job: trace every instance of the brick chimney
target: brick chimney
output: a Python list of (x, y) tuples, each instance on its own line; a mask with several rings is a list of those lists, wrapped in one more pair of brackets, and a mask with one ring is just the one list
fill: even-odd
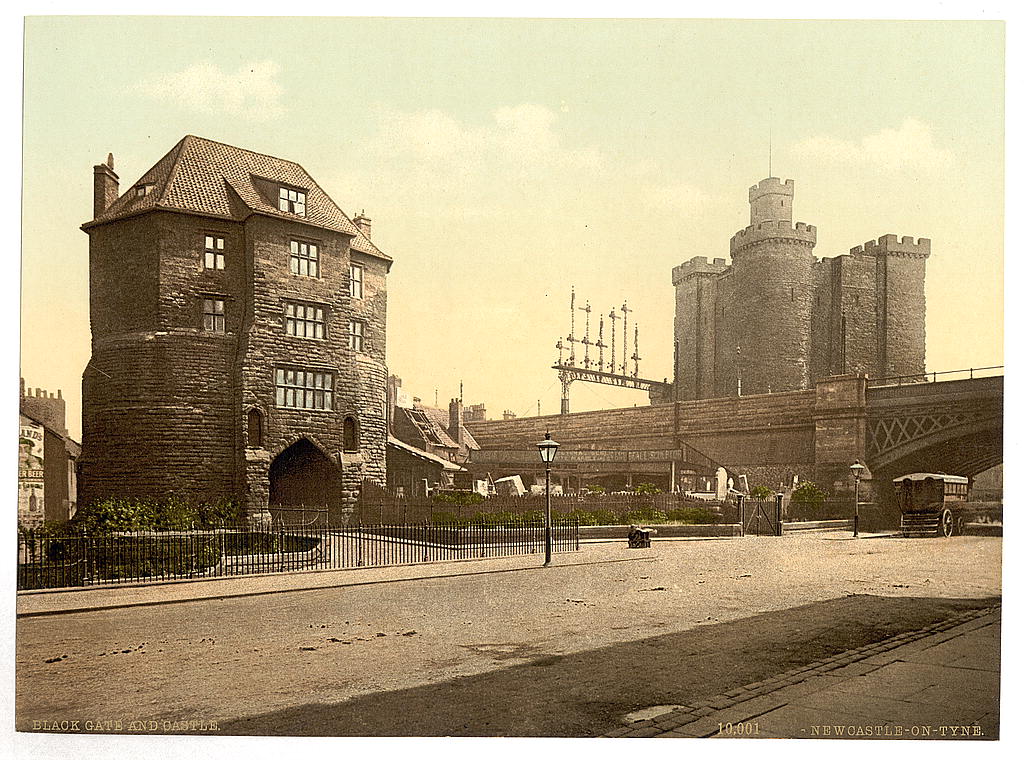
[(463, 408), (461, 399), (451, 399), (449, 406), (449, 417), (448, 434), (460, 447), (462, 444)]
[(367, 239), (371, 239), (371, 219), (365, 216), (365, 211), (361, 211), (353, 220), (354, 223)]
[(113, 155), (109, 153), (106, 163), (94, 166), (94, 218), (98, 217), (118, 198), (119, 179), (113, 168)]

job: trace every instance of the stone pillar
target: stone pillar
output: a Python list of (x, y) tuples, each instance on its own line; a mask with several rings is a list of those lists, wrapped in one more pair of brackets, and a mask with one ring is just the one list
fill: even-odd
[[(853, 484), (849, 468), (855, 461), (865, 462), (867, 438), (866, 375), (847, 374), (825, 378), (815, 383), (814, 432), (815, 471), (814, 480), (820, 487), (835, 494), (848, 491), (852, 492)], [(866, 472), (860, 487), (870, 489), (870, 473)]]
[(268, 510), (269, 502), (269, 470), (271, 459), (270, 453), (263, 449), (245, 448), (245, 487), (243, 508), (246, 516), (250, 518), (256, 515), (269, 514)]

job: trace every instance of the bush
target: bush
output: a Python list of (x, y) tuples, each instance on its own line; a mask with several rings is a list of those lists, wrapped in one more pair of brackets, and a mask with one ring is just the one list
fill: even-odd
[(751, 489), (750, 494), (750, 498), (756, 500), (769, 500), (774, 498), (775, 492), (770, 488), (762, 484)]
[(668, 511), (667, 516), (670, 521), (686, 524), (715, 524), (719, 517), (711, 510), (700, 507), (684, 507)]
[(602, 524), (598, 518), (598, 512), (593, 512), (586, 510), (576, 509), (565, 515), (569, 519), (574, 519), (582, 526), (589, 526)]
[(599, 509), (591, 512), (590, 514), (592, 515), (596, 525), (612, 525), (621, 524), (618, 516), (614, 511), (605, 509)]
[(828, 492), (824, 491), (811, 481), (804, 481), (792, 492), (791, 503), (801, 506), (816, 508), (823, 506), (825, 501), (829, 496)]
[(444, 491), (435, 494), (431, 497), (433, 502), (440, 505), (463, 506), (471, 506), (479, 504), (483, 502), (484, 498), (481, 494), (471, 491)]
[(600, 495), (606, 493), (605, 487), (599, 484), (592, 484), (585, 486), (586, 490), (593, 494)]
[(788, 517), (797, 520), (816, 519), (821, 517), (823, 507), (829, 494), (810, 481), (804, 481), (792, 493)]
[(240, 507), (227, 499), (212, 503), (197, 503), (179, 496), (170, 496), (163, 499), (134, 499), (111, 497), (80, 508), (71, 522), (67, 524), (67, 531), (86, 531), (94, 533), (130, 532), (144, 530), (165, 531), (170, 530), (211, 529), (241, 519)]
[(649, 507), (644, 507), (625, 512), (622, 516), (622, 522), (619, 524), (634, 524), (638, 523), (653, 524), (664, 523), (668, 521), (668, 517), (665, 512)]
[(651, 495), (663, 493), (661, 490), (650, 483), (640, 483), (635, 486), (634, 492), (638, 494)]

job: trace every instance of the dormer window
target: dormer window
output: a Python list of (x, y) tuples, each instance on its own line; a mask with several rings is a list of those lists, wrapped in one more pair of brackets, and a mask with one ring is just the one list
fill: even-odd
[(291, 213), (302, 216), (305, 216), (306, 198), (306, 192), (285, 187), (281, 187), (279, 191), (279, 210), (286, 213)]
[(135, 198), (144, 197), (151, 193), (155, 186), (153, 183), (146, 183), (135, 186)]

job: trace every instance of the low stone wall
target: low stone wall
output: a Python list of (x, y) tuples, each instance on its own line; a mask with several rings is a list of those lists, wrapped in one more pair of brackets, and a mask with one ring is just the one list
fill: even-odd
[(853, 522), (852, 519), (838, 519), (836, 520), (828, 520), (783, 522), (783, 532), (786, 533), (806, 531), (825, 532), (823, 531), (852, 531)]
[[(699, 538), (722, 537), (737, 537), (741, 535), (740, 526), (735, 524), (725, 524), (723, 525), (657, 525), (645, 526), (657, 531), (653, 537), (654, 540), (668, 538)], [(579, 537), (581, 541), (592, 540), (619, 540), (626, 541), (631, 526), (623, 525), (612, 526), (579, 526)]]

